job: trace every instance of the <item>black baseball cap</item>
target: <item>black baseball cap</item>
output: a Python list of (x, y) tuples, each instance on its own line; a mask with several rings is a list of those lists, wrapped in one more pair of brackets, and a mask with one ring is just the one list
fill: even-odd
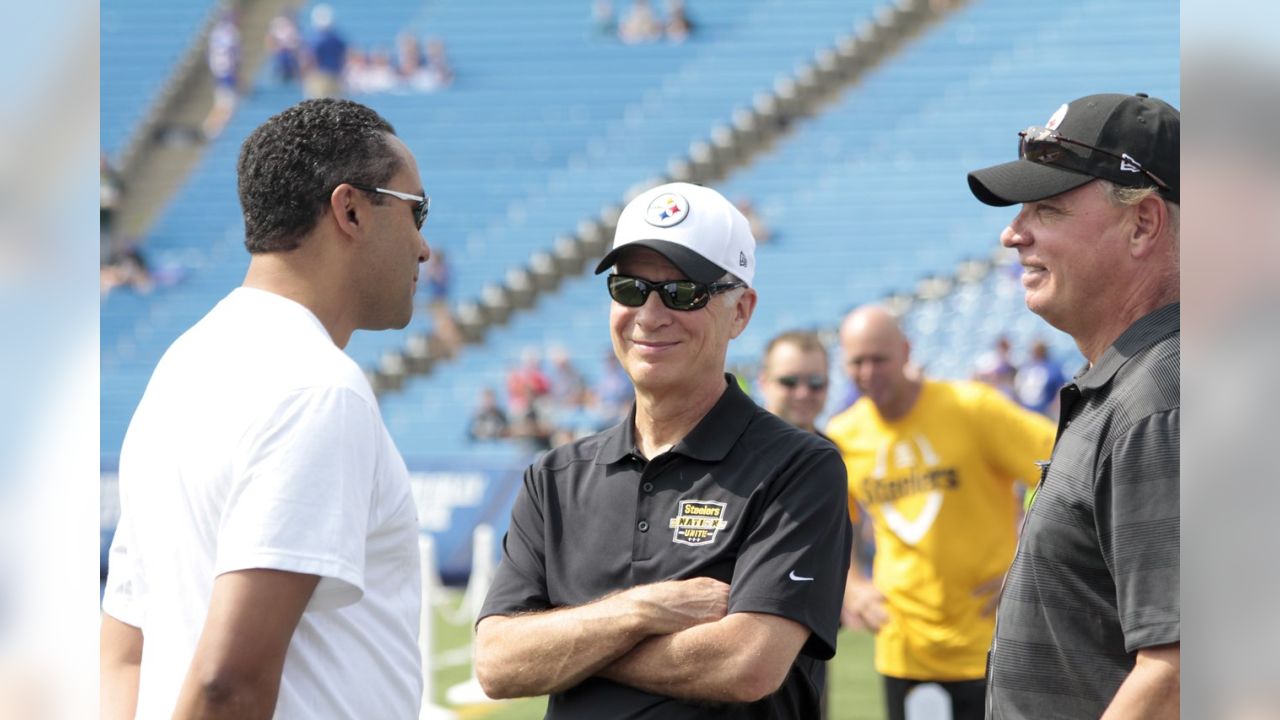
[(1139, 92), (1135, 95), (1113, 94), (1090, 95), (1061, 106), (1043, 127), (1027, 128), (1019, 145), (1019, 159), (968, 173), (968, 183), (975, 197), (987, 205), (1005, 206), (1042, 200), (1074, 189), (1096, 179), (1104, 179), (1128, 187), (1154, 186), (1162, 196), (1173, 202), (1179, 202), (1180, 112), (1166, 102)]

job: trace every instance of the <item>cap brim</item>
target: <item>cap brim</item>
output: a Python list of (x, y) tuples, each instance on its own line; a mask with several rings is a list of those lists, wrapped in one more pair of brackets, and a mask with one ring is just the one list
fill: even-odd
[(729, 272), (685, 246), (670, 241), (654, 239), (643, 239), (629, 242), (611, 250), (596, 267), (595, 274), (600, 274), (615, 265), (622, 252), (630, 248), (643, 247), (657, 252), (674, 265), (690, 279), (707, 284), (714, 283)]
[(968, 173), (968, 182), (973, 195), (983, 203), (994, 206), (1005, 206), (1042, 200), (1075, 189), (1097, 178), (1093, 176), (1022, 159)]

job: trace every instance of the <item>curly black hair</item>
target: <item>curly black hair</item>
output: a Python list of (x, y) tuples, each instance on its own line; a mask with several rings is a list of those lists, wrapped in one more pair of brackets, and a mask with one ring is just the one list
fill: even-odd
[[(244, 217), (246, 247), (250, 253), (289, 251), (298, 247), (302, 238), (315, 227), (335, 187), (343, 182), (380, 187), (400, 170), (400, 162), (386, 137), (396, 134), (391, 124), (373, 110), (361, 104), (342, 99), (315, 99), (302, 102), (272, 117), (252, 132), (242, 145), (237, 168), (239, 197)], [(381, 196), (373, 196), (375, 204), (382, 200)]]

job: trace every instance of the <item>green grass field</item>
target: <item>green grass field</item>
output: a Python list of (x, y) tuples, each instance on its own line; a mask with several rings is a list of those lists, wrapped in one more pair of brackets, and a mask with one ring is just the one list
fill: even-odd
[[(446, 689), (469, 679), (470, 663), (463, 660), (470, 635), (470, 621), (453, 622), (460, 614), (461, 593), (450, 592), (445, 601), (436, 608), (435, 641), (435, 655), (438, 659), (435, 680), (435, 697), (438, 705), (452, 709), (462, 718), (483, 718), (487, 720), (541, 720), (545, 710), (545, 698), (536, 698), (462, 707), (450, 707), (445, 700)], [(838, 640), (838, 652), (829, 669), (828, 690), (830, 695), (829, 720), (883, 720), (884, 716), (881, 685), (872, 665), (872, 638), (869, 634), (842, 631)]]

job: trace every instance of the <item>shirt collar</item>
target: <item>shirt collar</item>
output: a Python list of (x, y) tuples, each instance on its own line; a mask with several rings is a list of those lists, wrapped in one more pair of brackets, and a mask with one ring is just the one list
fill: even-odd
[(1132, 324), (1103, 354), (1098, 362), (1081, 370), (1073, 380), (1082, 391), (1096, 390), (1108, 384), (1115, 375), (1133, 356), (1166, 337), (1180, 331), (1180, 302), (1174, 302), (1149, 313)]
[[(697, 460), (712, 462), (723, 460), (746, 428), (758, 406), (744, 393), (733, 375), (726, 372), (724, 377), (727, 387), (715, 404), (690, 432), (672, 447), (671, 452), (675, 452)], [(634, 428), (635, 408), (633, 403), (632, 411), (626, 420), (602, 433), (602, 442), (596, 456), (596, 464), (613, 464), (632, 454), (639, 456), (635, 441)]]

